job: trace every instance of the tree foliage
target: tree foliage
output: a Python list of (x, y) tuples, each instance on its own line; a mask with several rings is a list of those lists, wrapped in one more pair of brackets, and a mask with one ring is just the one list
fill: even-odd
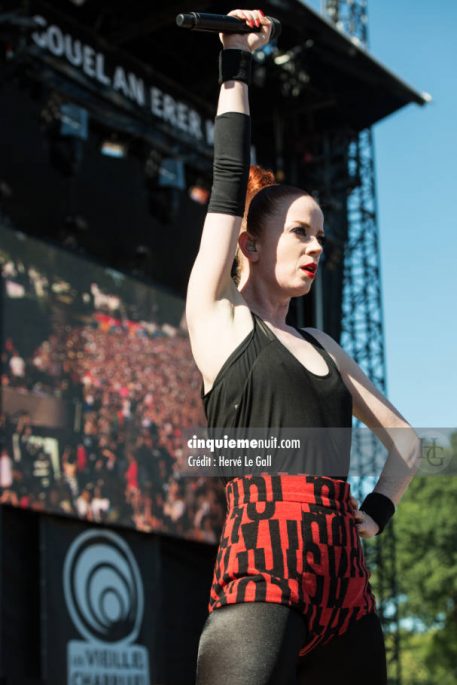
[(422, 625), (420, 630), (402, 631), (402, 665), (404, 683), (410, 685), (423, 684), (457, 685), (457, 476), (446, 474), (433, 476), (416, 476), (399, 504), (395, 517), (395, 530), (397, 541), (397, 565), (399, 588), (402, 599), (400, 606), (403, 626), (408, 623), (403, 619), (409, 619), (417, 625), (417, 618)]

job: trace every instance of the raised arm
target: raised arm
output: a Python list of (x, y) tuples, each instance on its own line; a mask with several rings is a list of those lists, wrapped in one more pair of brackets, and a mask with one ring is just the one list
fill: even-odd
[(198, 253), (192, 269), (188, 285), (186, 301), (186, 319), (193, 356), (197, 366), (202, 374), (206, 391), (210, 388), (223, 364), (252, 326), (252, 318), (244, 300), (231, 278), (231, 272), (244, 212), (250, 161), (250, 136), (251, 126), (248, 97), (248, 88), (253, 50), (268, 42), (271, 32), (271, 23), (260, 11), (236, 10), (229, 14), (262, 27), (261, 32), (235, 35), (219, 35), (223, 45), (219, 60), (221, 86), (214, 132), (213, 186)]
[(243, 215), (250, 161), (250, 116), (248, 94), (252, 55), (252, 51), (268, 42), (271, 31), (270, 21), (259, 11), (235, 10), (229, 14), (243, 20), (252, 26), (262, 24), (262, 33), (219, 35), (223, 46), (220, 56), (220, 79), (221, 85), (214, 131), (214, 150), (213, 183), (208, 211), (204, 224), (199, 250), (189, 278), (186, 302), (186, 317), (190, 333), (205, 318), (211, 317), (222, 298), (233, 305), (236, 289), (230, 276)]

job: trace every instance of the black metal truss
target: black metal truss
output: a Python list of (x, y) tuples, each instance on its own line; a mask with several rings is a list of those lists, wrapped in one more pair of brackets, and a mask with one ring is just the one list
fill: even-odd
[[(348, 170), (352, 187), (347, 200), (347, 218), (348, 232), (344, 254), (341, 335), (340, 344), (360, 366), (380, 391), (386, 393), (386, 373), (379, 240), (378, 233), (374, 146), (371, 129), (366, 129), (348, 140)], [(373, 569), (378, 611), (382, 621), (386, 643), (389, 681), (392, 685), (401, 685), (399, 605), (396, 569), (396, 540), (394, 518), (381, 535), (363, 543), (368, 566)], [(360, 502), (371, 489), (386, 458), (386, 450), (373, 433), (361, 430), (360, 421), (355, 422), (353, 455), (356, 465), (357, 478), (351, 488)], [(368, 47), (367, 0), (324, 0), (324, 11), (329, 19), (361, 45)]]

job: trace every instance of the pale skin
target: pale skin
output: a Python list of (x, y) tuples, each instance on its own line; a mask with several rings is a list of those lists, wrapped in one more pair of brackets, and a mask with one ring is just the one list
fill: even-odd
[[(321, 236), (325, 234), (323, 213), (313, 198), (297, 191), (297, 195), (280, 200), (274, 214), (266, 219), (261, 237), (256, 238), (249, 234), (249, 227), (241, 232), (242, 218), (218, 213), (208, 213), (205, 220), (199, 250), (189, 279), (186, 302), (186, 316), (193, 356), (203, 378), (205, 394), (209, 391), (220, 369), (233, 351), (249, 334), (253, 328), (252, 311), (258, 315), (304, 367), (320, 375), (327, 374), (327, 363), (314, 347), (285, 322), (292, 297), (304, 296), (310, 292), (313, 280), (301, 267), (312, 262), (318, 265), (323, 250)], [(353, 359), (325, 332), (313, 328), (306, 328), (322, 345), (334, 361), (353, 399), (353, 415), (362, 421), (379, 438), (390, 453), (373, 491), (386, 495), (397, 505), (420, 465), (420, 440), (410, 425), (395, 407), (383, 396)], [(268, 42), (271, 30), (270, 23), (258, 10), (234, 10), (229, 14), (261, 27), (263, 32), (233, 35), (219, 34), (223, 47), (254, 51)], [(231, 111), (249, 114), (248, 86), (240, 81), (229, 81), (221, 85), (217, 114)], [(358, 509), (357, 499), (350, 497), (360, 537), (371, 538), (379, 531), (378, 525), (368, 514)], [(242, 268), (238, 287), (231, 279), (231, 268), (238, 244)]]

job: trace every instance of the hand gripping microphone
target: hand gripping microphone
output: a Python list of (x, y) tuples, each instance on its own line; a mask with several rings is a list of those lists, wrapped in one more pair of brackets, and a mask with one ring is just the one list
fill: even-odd
[[(241, 33), (260, 32), (262, 27), (251, 27), (246, 24), (245, 21), (231, 16), (215, 14), (191, 12), (192, 13), (180, 14), (176, 16), (176, 23), (179, 27), (199, 31), (222, 33)], [(271, 17), (266, 17), (272, 22), (270, 41), (276, 39), (280, 35), (281, 29), (281, 24), (279, 20)]]

